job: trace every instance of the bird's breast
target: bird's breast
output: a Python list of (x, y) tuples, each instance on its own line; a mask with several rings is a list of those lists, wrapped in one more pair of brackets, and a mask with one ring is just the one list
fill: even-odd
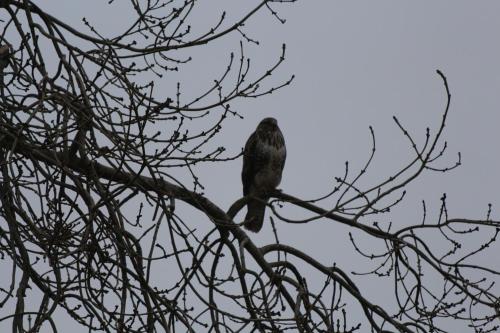
[(268, 191), (275, 189), (279, 184), (281, 180), (282, 172), (282, 167), (283, 161), (285, 157), (286, 152), (284, 146), (278, 147), (269, 144), (265, 144), (260, 147), (260, 153), (265, 156), (266, 164), (265, 162), (255, 176), (255, 185), (259, 188)]

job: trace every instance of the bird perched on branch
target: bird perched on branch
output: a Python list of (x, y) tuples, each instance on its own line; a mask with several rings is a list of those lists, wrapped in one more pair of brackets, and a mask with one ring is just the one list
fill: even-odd
[(10, 49), (9, 45), (0, 45), (0, 75), (4, 75), (2, 73), (4, 68), (6, 68), (9, 63), (9, 58), (11, 55)]
[(286, 150), (284, 138), (278, 126), (276, 118), (265, 118), (259, 124), (247, 141), (244, 149), (242, 174), (243, 192), (244, 196), (250, 196), (247, 206), (248, 210), (245, 220), (244, 225), (249, 231), (258, 232), (262, 228), (266, 204), (269, 198), (269, 193), (274, 190), (280, 183), (285, 162), (286, 156)]

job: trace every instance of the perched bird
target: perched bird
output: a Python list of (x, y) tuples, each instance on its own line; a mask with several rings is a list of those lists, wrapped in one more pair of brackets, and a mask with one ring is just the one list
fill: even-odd
[(265, 118), (259, 124), (247, 141), (244, 149), (242, 174), (243, 194), (251, 197), (247, 204), (248, 210), (245, 220), (244, 225), (250, 231), (257, 232), (262, 228), (266, 204), (269, 198), (269, 193), (279, 185), (281, 179), (286, 157), (286, 150), (284, 138), (278, 126), (276, 118)]
[[(0, 48), (0, 78), (3, 78), (3, 69), (7, 67), (9, 63), (9, 59), (11, 55), (10, 49), (9, 45), (1, 45)], [(0, 81), (0, 85), (1, 84), (4, 82)]]

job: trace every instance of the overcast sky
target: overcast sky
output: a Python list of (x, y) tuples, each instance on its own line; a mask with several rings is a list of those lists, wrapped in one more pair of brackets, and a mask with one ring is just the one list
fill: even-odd
[[(398, 210), (380, 220), (400, 225), (419, 222), (421, 218), (421, 202), (424, 198), (429, 205), (429, 219), (436, 215), (442, 193), (447, 192), (450, 213), (452, 217), (485, 218), (488, 203), (493, 203), (493, 218), (499, 219), (500, 201), (500, 161), (498, 148), (500, 141), (500, 48), (500, 1), (435, 0), (417, 1), (360, 1), (302, 0), (294, 4), (273, 6), (288, 23), (281, 25), (265, 10), (247, 23), (245, 33), (260, 41), (260, 46), (247, 45), (247, 54), (252, 55), (254, 72), (265, 70), (279, 57), (282, 43), (287, 45), (286, 63), (275, 73), (274, 82), (284, 81), (295, 73), (296, 77), (292, 85), (274, 94), (258, 99), (239, 102), (233, 106), (246, 118), (230, 120), (215, 144), (226, 146), (230, 153), (237, 153), (260, 120), (268, 115), (277, 118), (286, 140), (288, 155), (281, 187), (286, 193), (303, 198), (312, 198), (329, 191), (335, 183), (333, 177), (343, 175), (345, 161), (349, 159), (352, 170), (359, 170), (367, 158), (371, 148), (368, 126), (373, 125), (377, 140), (377, 153), (373, 167), (365, 176), (363, 185), (375, 184), (401, 168), (412, 157), (410, 145), (393, 122), (392, 115), (397, 116), (422, 144), (426, 127), (436, 130), (443, 113), (446, 97), (442, 82), (436, 73), (438, 68), (447, 76), (452, 96), (451, 110), (444, 136), (448, 142), (449, 150), (442, 163), (454, 164), (458, 151), (462, 154), (462, 167), (446, 174), (425, 174), (409, 187), (409, 196)], [(349, 242), (346, 230), (331, 222), (317, 222), (307, 225), (281, 227), (281, 242), (298, 246), (327, 264), (336, 262), (348, 272), (356, 268), (355, 254)], [(195, 60), (177, 75), (187, 93), (194, 94), (224, 70), (229, 52), (238, 52), (240, 36), (235, 35), (217, 43), (201, 47), (193, 55)], [(225, 209), (241, 195), (241, 159), (231, 162), (198, 168), (199, 175), (211, 200)], [(47, 11), (79, 26), (84, 14), (97, 24), (111, 29), (125, 19), (116, 12), (94, 11), (90, 2), (52, 0), (39, 3)], [(261, 246), (272, 241), (271, 226), (265, 224), (263, 231), (251, 237)], [(200, 9), (192, 14), (201, 26), (215, 20)], [(230, 2), (217, 0), (201, 6), (224, 6)], [(177, 82), (163, 79), (166, 88)], [(382, 296), (374, 291), (373, 297)]]
[[(349, 160), (354, 171), (361, 169), (371, 149), (368, 126), (373, 125), (377, 140), (377, 153), (373, 167), (365, 176), (363, 184), (374, 184), (400, 168), (412, 157), (409, 143), (391, 119), (396, 115), (422, 145), (426, 127), (437, 130), (447, 100), (442, 82), (435, 71), (439, 69), (447, 76), (452, 96), (451, 108), (444, 136), (449, 148), (440, 165), (454, 165), (459, 151), (462, 155), (462, 166), (447, 174), (427, 173), (408, 187), (409, 193), (405, 203), (392, 214), (380, 219), (398, 226), (421, 221), (421, 200), (426, 199), (430, 219), (436, 217), (442, 194), (446, 191), (451, 217), (485, 218), (488, 203), (493, 203), (493, 217), (498, 219), (500, 178), (500, 158), (496, 148), (500, 139), (497, 127), (500, 122), (500, 46), (498, 42), (500, 3), (493, 1), (469, 2), (471, 1), (406, 1), (300, 1), (294, 5), (277, 7), (287, 24), (277, 24), (264, 15), (248, 23), (248, 30), (262, 42), (261, 52), (254, 57), (264, 65), (277, 56), (282, 41), (287, 44), (287, 62), (277, 73), (285, 79), (292, 73), (297, 75), (293, 85), (273, 95), (241, 104), (239, 109), (246, 117), (244, 121), (236, 121), (225, 142), (236, 149), (241, 147), (260, 119), (269, 115), (277, 118), (287, 141), (288, 156), (281, 187), (285, 192), (304, 198), (310, 198), (327, 192), (334, 183), (333, 177), (343, 175), (345, 161)], [(349, 266), (352, 262), (345, 249), (352, 250), (347, 240), (347, 234), (332, 223), (320, 223), (286, 227), (287, 233), (282, 232), (283, 241), (315, 253), (327, 262), (333, 256), (322, 251), (326, 245), (335, 253), (342, 251), (342, 256), (333, 254), (334, 260)], [(241, 189), (239, 179), (241, 160), (206, 171), (205, 184), (210, 195), (215, 201), (228, 206)], [(257, 243), (264, 244), (272, 240), (268, 227), (254, 237)], [(221, 185), (225, 186), (224, 197), (220, 192)]]

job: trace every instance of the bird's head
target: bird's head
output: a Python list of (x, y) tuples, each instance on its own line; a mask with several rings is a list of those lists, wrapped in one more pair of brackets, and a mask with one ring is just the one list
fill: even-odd
[(269, 132), (267, 131), (274, 131), (277, 127), (278, 126), (277, 121), (275, 118), (269, 117), (268, 118), (264, 118), (259, 124), (258, 126), (258, 130)]

